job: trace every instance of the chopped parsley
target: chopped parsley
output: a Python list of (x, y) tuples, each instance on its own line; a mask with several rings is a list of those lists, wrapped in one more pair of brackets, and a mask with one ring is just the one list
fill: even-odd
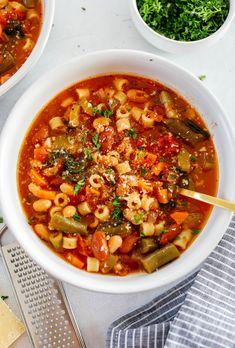
[(145, 148), (144, 147), (140, 147), (138, 153), (137, 151), (136, 157), (138, 158), (142, 157), (143, 153), (145, 150)]
[(186, 41), (193, 41), (202, 39), (207, 37), (218, 30), (223, 24), (229, 12), (229, 0), (177, 0), (173, 1), (165, 0), (137, 0), (137, 6), (141, 16), (147, 25), (155, 31), (173, 40)]
[(28, 220), (28, 224), (31, 225), (32, 225), (35, 218), (34, 216), (30, 216)]
[(187, 206), (187, 202), (185, 201), (181, 201), (181, 206), (186, 207)]
[(198, 160), (197, 156), (193, 155), (191, 155), (190, 158), (191, 161), (195, 163), (196, 161), (197, 163), (197, 158)]
[(9, 296), (1, 296), (1, 298), (3, 301), (9, 298), (7, 297)]
[(142, 213), (136, 214), (134, 216), (134, 220), (136, 224), (140, 223), (144, 215), (144, 212), (140, 212)]
[(74, 213), (73, 219), (76, 221), (80, 221), (81, 220), (81, 216), (76, 213), (75, 215)]
[(192, 230), (193, 235), (197, 235), (202, 231), (199, 229), (196, 229)]
[(140, 168), (140, 174), (143, 178), (145, 176), (146, 172), (146, 168), (142, 166)]
[(101, 145), (99, 142), (99, 134), (98, 133), (94, 133), (96, 134), (92, 137), (92, 141), (96, 148), (99, 149), (100, 149)]
[(113, 219), (117, 220), (115, 221), (120, 221), (120, 220), (122, 217), (122, 211), (119, 207), (115, 207), (114, 210), (113, 210), (111, 215)]
[(74, 195), (77, 195), (79, 191), (85, 184), (85, 179), (80, 179), (82, 180), (79, 180), (76, 184), (74, 188)]
[(113, 112), (110, 110), (101, 110), (96, 107), (92, 109), (93, 113), (95, 114), (97, 113), (105, 117), (109, 117), (113, 115)]
[(135, 140), (138, 138), (138, 135), (134, 128), (130, 128), (132, 129), (129, 129), (127, 133), (129, 137), (130, 137)]
[(120, 198), (117, 196), (113, 199), (112, 204), (112, 205), (116, 207), (120, 207), (121, 203), (120, 202)]
[(145, 237), (145, 234), (142, 232), (140, 232), (140, 237)]
[(0, 223), (3, 223), (4, 219), (3, 221), (3, 217), (0, 216)]
[(162, 230), (161, 233), (163, 234), (168, 232), (169, 230), (166, 228)]
[(84, 143), (88, 142), (87, 141), (87, 138), (84, 136), (81, 137), (81, 142)]
[(91, 152), (88, 148), (84, 148), (84, 155), (87, 160), (93, 160), (93, 158), (91, 154)]
[(175, 241), (180, 240), (180, 237), (178, 235), (175, 239)]
[(199, 80), (204, 81), (206, 79), (206, 75), (202, 75), (198, 76)]

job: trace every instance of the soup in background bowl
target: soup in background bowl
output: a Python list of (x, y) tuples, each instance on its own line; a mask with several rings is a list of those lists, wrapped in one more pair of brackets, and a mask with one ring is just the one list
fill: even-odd
[(177, 191), (178, 187), (187, 188), (212, 195), (216, 195), (217, 183), (217, 161), (213, 140), (202, 119), (196, 111), (187, 101), (170, 89), (156, 81), (133, 75), (104, 75), (79, 82), (60, 93), (39, 112), (23, 143), (18, 166), (18, 182), (21, 201), (29, 223), (38, 236), (48, 244), (57, 254), (79, 269), (105, 274), (124, 275), (139, 271), (154, 272), (162, 266), (179, 257), (201, 231), (207, 220), (212, 207), (207, 204), (181, 196)]
[[(6, 123), (1, 137), (0, 150), (0, 189), (1, 203), (5, 220), (19, 242), (38, 263), (56, 277), (73, 284), (90, 290), (117, 293), (137, 292), (163, 286), (181, 278), (198, 267), (220, 240), (231, 218), (231, 213), (215, 207), (209, 217), (209, 207), (174, 196), (174, 183), (189, 185), (192, 178), (196, 190), (216, 194), (216, 180), (219, 172), (218, 195), (223, 198), (233, 200), (235, 192), (233, 185), (234, 170), (231, 166), (231, 158), (235, 148), (232, 128), (217, 100), (198, 80), (185, 70), (162, 58), (148, 53), (128, 50), (112, 50), (90, 54), (73, 60), (48, 73), (29, 88), (16, 105)], [(155, 263), (153, 269), (148, 267), (148, 256), (166, 247), (168, 243), (175, 252), (174, 261), (155, 271), (161, 262)], [(52, 240), (59, 236), (60, 257), (43, 243), (32, 230), (36, 225), (37, 234), (42, 233), (41, 224), (45, 227), (49, 245), (53, 245)], [(101, 272), (111, 254), (118, 261), (109, 273), (129, 274), (124, 277), (107, 275)], [(179, 126), (187, 127), (197, 140), (193, 145), (183, 136), (182, 127), (179, 135)], [(122, 239), (122, 244), (115, 252), (110, 241), (113, 236), (111, 231)], [(133, 176), (138, 186), (124, 185), (122, 181), (125, 176)], [(153, 243), (146, 255), (140, 247), (144, 240)], [(67, 238), (71, 243), (74, 236), (77, 249), (65, 249)], [(41, 209), (39, 199), (45, 199), (48, 208), (47, 212), (35, 211)], [(118, 234), (122, 225), (131, 227), (131, 233)], [(211, 168), (203, 175), (196, 171), (206, 164)], [(189, 226), (187, 220), (191, 213), (196, 213), (193, 225)], [(188, 241), (189, 247), (176, 258), (183, 249), (182, 239)], [(53, 192), (51, 197), (40, 197), (43, 191)], [(155, 228), (161, 221), (165, 221), (163, 230)], [(116, 107), (107, 100), (114, 98), (118, 101)], [(20, 174), (20, 195), (18, 189), (18, 167)], [(99, 230), (89, 225), (96, 224), (98, 219)], [(191, 230), (182, 238), (181, 232)], [(92, 271), (99, 270), (99, 272), (86, 272), (87, 266)], [(106, 165), (106, 159), (116, 166)], [(82, 236), (74, 235), (78, 230), (78, 226)], [(113, 176), (118, 185), (112, 186)], [(130, 155), (125, 147), (130, 145)], [(132, 96), (144, 99), (132, 100)], [(35, 180), (45, 180), (48, 184), (41, 182)], [(125, 189), (131, 190), (126, 196)], [(62, 192), (70, 187), (70, 192)], [(70, 230), (71, 226), (75, 226), (76, 230)], [(105, 242), (100, 249), (100, 241)], [(203, 139), (200, 146), (199, 138)]]
[(0, 2), (0, 97), (4, 94), (12, 87), (21, 80), (37, 61), (42, 53), (47, 41), (51, 29), (54, 12), (54, 0), (20, 0), (14, 1), (4, 0)]

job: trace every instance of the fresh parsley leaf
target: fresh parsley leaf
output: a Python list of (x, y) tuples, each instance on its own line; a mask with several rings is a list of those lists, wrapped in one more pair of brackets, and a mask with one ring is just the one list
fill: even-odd
[(144, 213), (142, 212), (138, 214), (135, 214), (134, 216), (134, 220), (137, 224), (140, 223), (140, 222), (142, 219), (144, 215)]
[(140, 237), (145, 237), (145, 234), (142, 232), (140, 232)]
[(94, 110), (92, 110), (95, 115), (97, 113), (105, 117), (109, 117), (114, 114), (113, 113), (111, 110), (101, 110), (96, 107), (94, 108), (92, 109)]
[(187, 202), (185, 201), (181, 201), (181, 206), (186, 207), (187, 206)]
[(145, 176), (146, 172), (146, 168), (142, 166), (140, 168), (140, 174), (143, 178)]
[(180, 238), (178, 235), (175, 239), (176, 241), (181, 239)]
[(193, 155), (191, 155), (190, 158), (191, 161), (195, 163), (196, 161), (197, 163), (197, 156)]
[(120, 207), (121, 203), (120, 204), (120, 199), (117, 195), (112, 202), (112, 205), (116, 207)]
[(132, 128), (127, 131), (128, 136), (135, 140), (138, 138), (138, 135), (134, 128)]
[(199, 229), (196, 229), (192, 230), (193, 235), (197, 235), (202, 231)]
[(101, 145), (99, 142), (99, 134), (98, 133), (94, 133), (96, 134), (92, 137), (92, 141), (96, 148), (99, 149), (100, 149)]
[(28, 220), (28, 224), (31, 225), (32, 225), (35, 218), (34, 216), (30, 216)]
[(161, 233), (163, 234), (168, 232), (168, 229), (166, 228), (162, 230)]
[(198, 76), (199, 80), (204, 81), (206, 79), (206, 75), (202, 75)]
[(9, 298), (8, 296), (1, 296), (1, 298), (3, 301)]
[(0, 216), (0, 223), (3, 223), (4, 219), (3, 221), (3, 217)]
[(81, 216), (76, 213), (75, 215), (74, 213), (73, 219), (76, 221), (80, 221), (81, 220)]
[(145, 150), (145, 148), (144, 147), (140, 147), (138, 153), (137, 151), (136, 157), (138, 158), (142, 157), (143, 153)]
[(84, 148), (84, 154), (85, 158), (89, 160), (93, 160), (93, 158), (89, 149), (88, 148)]
[(122, 217), (122, 211), (119, 207), (115, 207), (114, 210), (113, 210), (111, 215), (113, 219), (116, 219), (114, 220), (119, 221)]
[(74, 188), (74, 195), (77, 195), (79, 191), (85, 184), (85, 179), (82, 179), (78, 181)]

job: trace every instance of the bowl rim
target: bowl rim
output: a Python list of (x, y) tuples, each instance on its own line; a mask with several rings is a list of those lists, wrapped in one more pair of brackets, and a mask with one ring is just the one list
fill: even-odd
[(212, 40), (227, 29), (231, 23), (235, 15), (235, 0), (229, 0), (229, 11), (227, 16), (225, 20), (221, 26), (213, 33), (206, 37), (202, 39), (190, 41), (182, 41), (169, 38), (157, 32), (148, 25), (141, 16), (137, 6), (137, 0), (130, 0), (130, 4), (131, 3), (136, 16), (141, 23), (145, 28), (147, 30), (153, 35), (162, 40), (165, 40), (168, 44), (172, 44), (176, 45), (177, 44), (183, 47), (197, 45), (200, 43), (204, 43), (208, 42)]
[[(33, 232), (29, 238), (35, 249), (30, 248), (24, 234), (18, 233), (21, 229), (26, 234), (26, 230), (27, 222), (15, 226), (16, 221), (12, 218), (12, 214), (9, 208), (10, 199), (14, 194), (14, 189), (4, 182), (4, 178), (8, 175), (5, 168), (1, 163), (7, 163), (9, 160), (9, 144), (14, 143), (14, 129), (16, 126), (15, 118), (19, 115), (20, 106), (24, 105), (25, 101), (30, 100), (29, 97), (33, 90), (37, 90), (37, 86), (44, 86), (48, 80), (59, 73), (62, 75), (63, 71), (71, 65), (83, 66), (89, 58), (96, 63), (96, 59), (113, 56), (120, 57), (135, 57), (147, 59), (155, 59), (155, 63), (159, 62), (185, 73), (204, 92), (211, 98), (218, 108), (223, 117), (223, 121), (230, 136), (231, 141), (235, 146), (235, 137), (232, 124), (215, 96), (202, 84), (200, 80), (190, 72), (184, 68), (167, 59), (151, 53), (137, 50), (119, 49), (112, 49), (93, 52), (82, 56), (76, 57), (56, 67), (51, 71), (46, 73), (36, 81), (28, 88), (17, 102), (11, 112), (3, 128), (0, 140), (0, 188), (1, 206), (4, 218), (9, 228), (13, 233), (15, 237), (34, 260), (55, 277), (74, 285), (88, 290), (102, 292), (106, 293), (121, 294), (133, 293), (141, 291), (145, 291), (165, 286), (179, 280), (188, 275), (205, 260), (213, 249), (218, 243), (222, 237), (232, 217), (232, 213), (228, 212), (223, 212), (226, 224), (224, 230), (217, 235), (210, 244), (203, 252), (199, 250), (197, 259), (193, 261), (193, 265), (189, 262), (183, 267), (170, 276), (165, 276), (158, 280), (158, 283), (152, 281), (151, 275), (144, 274), (137, 283), (132, 281), (133, 276), (123, 277), (128, 278), (127, 282), (119, 282), (120, 277), (110, 277), (116, 280), (112, 283), (106, 280), (111, 278), (100, 274), (96, 277), (85, 271), (80, 271), (66, 262), (62, 260), (57, 256), (53, 256), (53, 252), (42, 247), (43, 243), (39, 239)], [(235, 199), (235, 189), (231, 189), (229, 193)], [(27, 130), (29, 129), (32, 119), (28, 124)], [(76, 270), (77, 274), (76, 280), (74, 276)], [(62, 87), (60, 91), (64, 90), (67, 87)], [(22, 209), (21, 214), (25, 216)], [(16, 196), (19, 198), (18, 191)], [(41, 109), (45, 104), (43, 102)], [(34, 113), (34, 120), (36, 115)]]
[(37, 62), (41, 56), (44, 50), (48, 40), (52, 27), (54, 17), (55, 7), (55, 0), (42, 0), (42, 24), (38, 39), (30, 55), (23, 64), (4, 84), (0, 85), (0, 98), (4, 95), (12, 88), (22, 80), (26, 75), (34, 66)]

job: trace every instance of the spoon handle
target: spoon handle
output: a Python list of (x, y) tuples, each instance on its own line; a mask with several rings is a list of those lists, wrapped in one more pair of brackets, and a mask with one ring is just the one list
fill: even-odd
[(180, 190), (179, 188), (179, 193), (184, 196), (198, 200), (209, 204), (223, 208), (230, 210), (234, 212), (235, 210), (235, 203), (215, 197), (205, 194), (193, 191), (186, 189), (181, 188)]

